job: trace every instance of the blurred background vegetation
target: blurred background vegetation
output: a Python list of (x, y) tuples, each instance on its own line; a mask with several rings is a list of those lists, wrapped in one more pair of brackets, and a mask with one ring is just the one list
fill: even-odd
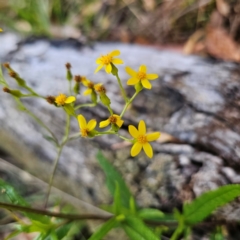
[(162, 43), (169, 42), (179, 43), (184, 41), (198, 29), (206, 26), (212, 13), (216, 8), (216, 0), (104, 0), (102, 1), (96, 0), (5, 0), (0, 0), (0, 22), (6, 27), (17, 31), (27, 35), (45, 35), (55, 37), (71, 37), (78, 38), (82, 36), (95, 40), (104, 40), (108, 39), (129, 42), (133, 41), (160, 42)]

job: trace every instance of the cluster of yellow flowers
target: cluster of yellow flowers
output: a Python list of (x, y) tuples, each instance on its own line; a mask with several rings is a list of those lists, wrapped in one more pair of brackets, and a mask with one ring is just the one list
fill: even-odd
[[(111, 107), (111, 102), (106, 93), (106, 89), (102, 83), (95, 84), (84, 76), (78, 75), (74, 76), (75, 84), (73, 88), (72, 87), (71, 82), (73, 78), (71, 71), (71, 66), (68, 62), (66, 65), (67, 71), (66, 77), (69, 82), (69, 97), (62, 93), (57, 96), (49, 96), (45, 99), (50, 103), (53, 104), (57, 107), (63, 108), (68, 115), (76, 117), (78, 121), (80, 129), (80, 135), (83, 137), (91, 137), (100, 136), (104, 134), (116, 134), (121, 138), (132, 143), (131, 154), (134, 157), (140, 153), (142, 148), (149, 158), (152, 158), (153, 152), (150, 142), (158, 139), (161, 133), (157, 132), (147, 134), (145, 122), (141, 120), (138, 125), (138, 129), (132, 125), (128, 125), (129, 132), (133, 139), (129, 139), (119, 135), (118, 131), (122, 126), (124, 122), (122, 119), (128, 107), (137, 95), (143, 88), (150, 89), (152, 88), (150, 81), (158, 78), (158, 74), (147, 73), (147, 68), (145, 65), (141, 65), (137, 72), (128, 66), (125, 69), (130, 76), (127, 82), (127, 85), (134, 85), (136, 92), (130, 99), (128, 98), (118, 75), (118, 68), (114, 65), (123, 64), (123, 60), (115, 57), (120, 55), (120, 50), (115, 50), (98, 58), (95, 62), (99, 65), (94, 72), (96, 73), (104, 67), (107, 74), (111, 73), (116, 77), (122, 94), (125, 101), (125, 105), (120, 115), (114, 113)], [(109, 118), (99, 123), (99, 128), (104, 128), (110, 125), (110, 128), (106, 131), (100, 132), (95, 129), (97, 125), (97, 122), (94, 118), (87, 122), (83, 114), (77, 115), (76, 110), (84, 106), (95, 107), (99, 99), (108, 109), (110, 114)], [(9, 70), (9, 75), (15, 79), (19, 85), (29, 91), (31, 94), (24, 94), (18, 90), (12, 90), (5, 87), (4, 91), (11, 94), (15, 97), (19, 98), (32, 96), (42, 97), (28, 87), (25, 81), (15, 72), (11, 68), (9, 64), (3, 64)], [(76, 97), (80, 92), (81, 84), (87, 88), (83, 93), (83, 95), (91, 95), (92, 104), (84, 104), (75, 106)]]
[[(133, 139), (127, 139), (133, 143), (131, 150), (131, 156), (135, 156), (139, 154), (143, 147), (143, 149), (148, 157), (152, 159), (153, 153), (152, 146), (148, 143), (155, 140), (159, 139), (160, 133), (158, 132), (151, 133), (146, 135), (146, 127), (145, 123), (142, 119), (138, 124), (138, 129), (132, 125), (129, 126), (129, 132)], [(147, 68), (145, 65), (141, 65), (138, 71), (136, 71), (131, 68), (127, 66), (125, 70), (132, 77), (127, 80), (127, 85), (135, 85), (140, 84), (140, 87), (151, 89), (151, 84), (148, 80), (154, 80), (158, 78), (157, 74), (147, 74)], [(103, 55), (96, 60), (96, 62), (99, 66), (96, 68), (95, 73), (96, 73), (105, 66), (106, 73), (110, 74), (116, 68), (115, 65), (119, 64), (123, 64), (123, 60), (115, 57), (120, 55), (120, 50), (115, 50), (108, 54)], [(93, 137), (102, 134), (94, 130), (97, 125), (96, 119), (91, 119), (88, 123), (83, 115), (78, 115), (77, 117), (82, 137)], [(108, 131), (106, 133), (112, 134), (111, 130), (115, 130), (117, 132), (119, 128), (123, 125), (122, 115), (113, 114), (111, 110), (110, 112), (111, 114), (109, 118), (99, 123), (99, 127), (102, 128), (107, 127), (110, 123), (112, 128)], [(106, 90), (102, 83), (95, 84), (89, 80), (85, 77), (81, 77), (82, 83), (87, 88), (84, 92), (83, 95), (93, 94), (94, 90), (95, 91), (101, 94), (105, 94)], [(66, 104), (70, 104), (76, 101), (76, 98), (73, 96), (66, 97), (68, 96), (61, 94), (56, 97), (55, 102), (58, 106), (66, 106)]]

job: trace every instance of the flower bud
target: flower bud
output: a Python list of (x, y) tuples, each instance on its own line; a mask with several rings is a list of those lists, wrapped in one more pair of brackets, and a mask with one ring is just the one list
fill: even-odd
[(67, 72), (66, 77), (68, 81), (71, 81), (73, 76), (72, 75), (70, 68), (71, 70), (71, 64), (70, 63), (66, 63), (66, 65), (65, 65), (67, 69)]
[(143, 88), (142, 84), (140, 83), (142, 82), (138, 82), (138, 83), (134, 85), (136, 86), (134, 86), (137, 93), (141, 91)]
[(107, 95), (105, 93), (101, 93), (100, 95), (100, 99), (103, 104), (108, 107), (110, 107), (111, 102)]
[(118, 69), (115, 65), (111, 63), (112, 67), (112, 69), (111, 73), (115, 76), (117, 76), (118, 72)]
[(98, 103), (97, 102), (97, 95), (95, 91), (93, 90), (91, 94), (91, 99), (94, 104)]
[(75, 94), (79, 94), (80, 90), (80, 82), (76, 82), (73, 88), (73, 90)]
[(6, 87), (5, 88), (4, 86), (3, 91), (12, 95), (15, 97), (19, 98), (23, 96), (25, 96), (20, 92), (22, 91), (16, 90), (12, 90)]
[(71, 104), (67, 104), (63, 106), (64, 109), (67, 114), (72, 116), (76, 116), (75, 111), (73, 107), (74, 106), (69, 105)]

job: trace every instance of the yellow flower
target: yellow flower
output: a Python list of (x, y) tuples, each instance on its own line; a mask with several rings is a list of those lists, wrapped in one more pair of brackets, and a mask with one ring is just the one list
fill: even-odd
[(131, 156), (134, 157), (139, 154), (142, 149), (142, 147), (144, 151), (149, 158), (152, 158), (153, 154), (153, 151), (151, 146), (149, 143), (149, 142), (154, 141), (158, 139), (160, 135), (160, 132), (156, 132), (148, 134), (146, 134), (146, 126), (144, 121), (142, 119), (139, 123), (138, 127), (138, 131), (133, 125), (129, 125), (129, 131), (130, 135), (134, 138), (134, 144), (131, 149)]
[(99, 127), (102, 128), (106, 127), (107, 126), (110, 124), (115, 124), (120, 128), (122, 125), (124, 121), (120, 119), (122, 118), (118, 115), (114, 114), (112, 115), (106, 120), (100, 122)]
[(0, 27), (0, 32), (2, 32), (3, 31)]
[(64, 94), (60, 93), (56, 98), (55, 96), (55, 103), (59, 106), (64, 106), (65, 104), (69, 104), (76, 101), (76, 98), (74, 96), (70, 96), (68, 97)]
[(99, 71), (103, 66), (105, 66), (105, 70), (107, 74), (111, 73), (112, 69), (112, 64), (123, 64), (123, 62), (122, 60), (118, 58), (113, 58), (116, 56), (120, 55), (120, 51), (119, 50), (115, 50), (110, 53), (106, 55), (103, 55), (96, 60), (96, 63), (100, 65), (96, 68), (95, 73)]
[(84, 86), (88, 87), (87, 88), (84, 92), (83, 95), (87, 95), (91, 94), (94, 90), (95, 85), (94, 84), (94, 83), (87, 79), (86, 80), (82, 82)]
[(125, 69), (127, 73), (131, 76), (130, 80), (129, 78), (127, 84), (130, 85), (134, 85), (140, 82), (144, 88), (151, 89), (152, 86), (151, 85), (149, 81), (150, 80), (154, 80), (158, 78), (158, 75), (156, 74), (147, 74), (147, 67), (145, 65), (141, 65), (139, 68), (139, 71), (137, 72), (131, 68), (127, 66)]
[(95, 119), (90, 120), (87, 124), (85, 117), (82, 115), (78, 115), (78, 121), (80, 129), (81, 135), (82, 137), (86, 137), (90, 136), (89, 137), (93, 136), (91, 132), (93, 131), (96, 126), (97, 123)]

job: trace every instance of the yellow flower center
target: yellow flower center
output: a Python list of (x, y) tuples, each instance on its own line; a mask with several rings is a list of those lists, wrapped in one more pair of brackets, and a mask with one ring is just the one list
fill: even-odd
[(87, 84), (88, 88), (93, 89), (94, 87), (94, 83), (90, 82)]
[(117, 117), (113, 116), (111, 116), (110, 115), (109, 120), (111, 124), (115, 124), (117, 121)]
[(64, 105), (67, 98), (68, 97), (64, 94), (60, 94), (55, 98), (55, 102), (56, 102), (58, 106), (63, 106)]
[(83, 128), (82, 130), (81, 128), (81, 133), (82, 137), (87, 137), (89, 132), (87, 128)]
[(140, 71), (137, 73), (137, 77), (141, 80), (145, 78), (146, 78), (146, 73)]
[(108, 54), (106, 55), (101, 57), (101, 60), (102, 64), (107, 65), (111, 63), (112, 62), (112, 58), (114, 58), (110, 55)]
[(147, 139), (148, 138), (144, 135), (139, 135), (137, 139), (137, 140), (140, 144), (144, 144), (148, 142)]

